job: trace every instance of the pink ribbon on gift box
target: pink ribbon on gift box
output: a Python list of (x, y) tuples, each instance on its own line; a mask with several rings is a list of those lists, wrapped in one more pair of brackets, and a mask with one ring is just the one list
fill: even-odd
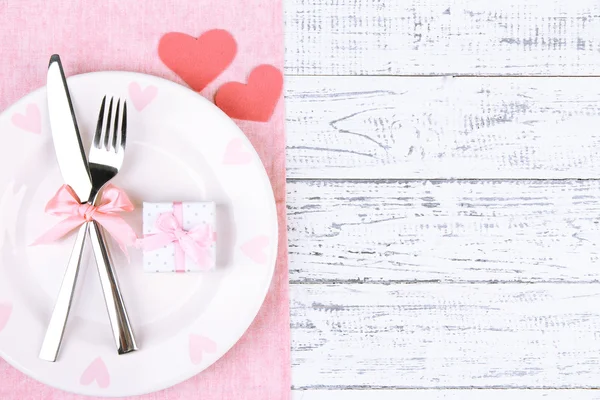
[(53, 227), (35, 241), (32, 245), (46, 244), (56, 241), (83, 224), (92, 220), (98, 222), (118, 243), (121, 249), (126, 253), (126, 247), (135, 244), (137, 237), (133, 229), (116, 213), (133, 211), (134, 207), (125, 192), (121, 189), (109, 184), (105, 188), (97, 206), (81, 202), (77, 195), (69, 185), (62, 185), (57, 192), (46, 205), (45, 212), (51, 215), (67, 217)]
[(215, 235), (211, 230), (210, 225), (199, 225), (187, 231), (183, 229), (183, 206), (181, 202), (173, 202), (173, 213), (163, 213), (157, 218), (156, 227), (159, 231), (158, 233), (146, 236), (139, 241), (139, 246), (148, 251), (155, 250), (172, 243), (175, 248), (175, 272), (185, 272), (185, 259), (186, 255), (192, 259), (195, 263), (201, 267), (208, 267), (210, 259), (209, 247), (215, 240)]

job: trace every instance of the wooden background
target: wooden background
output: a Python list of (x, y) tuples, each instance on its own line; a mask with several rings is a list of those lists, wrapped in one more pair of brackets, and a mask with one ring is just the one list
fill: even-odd
[(594, 0), (285, 0), (288, 203), (294, 400), (485, 399), (493, 400), (515, 396), (536, 399), (600, 399), (600, 362), (600, 64), (600, 1)]

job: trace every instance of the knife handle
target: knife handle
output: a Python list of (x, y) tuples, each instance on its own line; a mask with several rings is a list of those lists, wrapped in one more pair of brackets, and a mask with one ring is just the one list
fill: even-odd
[(91, 221), (88, 225), (99, 276), (113, 334), (119, 354), (123, 354), (137, 350), (137, 347), (133, 332), (119, 286), (117, 277), (110, 261), (110, 256), (101, 231), (98, 225), (95, 221)]
[(87, 229), (87, 224), (83, 224), (79, 229), (60, 289), (43, 342), (39, 355), (40, 359), (52, 362), (56, 361), (62, 340), (66, 323), (70, 309), (76, 282), (79, 271), (79, 267), (84, 246)]

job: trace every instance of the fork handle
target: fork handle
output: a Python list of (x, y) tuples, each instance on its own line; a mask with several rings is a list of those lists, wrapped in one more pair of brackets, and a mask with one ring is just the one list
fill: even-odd
[(87, 224), (83, 224), (79, 229), (59, 292), (43, 342), (39, 355), (40, 359), (52, 362), (56, 361), (62, 340), (66, 323), (71, 305), (76, 282), (79, 271), (79, 267), (85, 241), (87, 230)]
[(103, 293), (114, 338), (119, 354), (123, 354), (137, 350), (137, 347), (133, 332), (127, 312), (120, 290), (118, 280), (110, 260), (110, 256), (101, 231), (98, 225), (94, 220), (89, 223), (89, 231)]

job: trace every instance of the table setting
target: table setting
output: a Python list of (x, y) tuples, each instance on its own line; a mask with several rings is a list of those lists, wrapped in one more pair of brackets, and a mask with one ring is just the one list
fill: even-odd
[[(283, 129), (282, 18), (279, 1), (265, 0), (239, 6), (211, 1), (177, 3), (161, 0), (149, 2), (54, 2), (0, 3), (2, 21), (20, 29), (2, 29), (0, 40), (5, 57), (0, 64), (0, 75), (6, 83), (1, 93), (0, 131), (6, 139), (1, 151), (0, 196), (1, 244), (0, 293), (0, 399), (138, 398), (142, 399), (227, 398), (283, 399), (290, 396), (289, 314), (285, 214), (285, 158)], [(247, 24), (249, 14), (262, 24)]]

